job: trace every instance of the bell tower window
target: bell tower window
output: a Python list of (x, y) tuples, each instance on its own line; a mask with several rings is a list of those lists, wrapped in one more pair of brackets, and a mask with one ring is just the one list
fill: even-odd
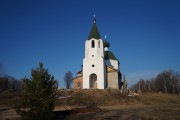
[(91, 47), (94, 48), (95, 46), (95, 44), (94, 40), (92, 40)]
[(100, 41), (98, 41), (98, 45), (100, 49)]

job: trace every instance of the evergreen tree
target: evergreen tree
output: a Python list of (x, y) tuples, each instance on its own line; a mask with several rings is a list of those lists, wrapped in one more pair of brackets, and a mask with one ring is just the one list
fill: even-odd
[(29, 79), (25, 78), (24, 80), (24, 84), (23, 89), (21, 101), (19, 103), (16, 108), (16, 112), (21, 115), (22, 119), (25, 120), (47, 120), (52, 119), (52, 110), (54, 109), (55, 91), (57, 90), (57, 86), (55, 86), (57, 82), (52, 75), (48, 73), (48, 70), (44, 68), (42, 63), (39, 63), (39, 67), (35, 68), (37, 69), (32, 69), (31, 78)]

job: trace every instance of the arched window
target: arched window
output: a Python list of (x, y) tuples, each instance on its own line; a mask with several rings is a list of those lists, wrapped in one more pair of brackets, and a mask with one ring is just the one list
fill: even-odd
[(97, 88), (97, 75), (95, 74), (91, 74), (90, 77), (90, 81), (89, 79), (90, 85), (89, 83), (90, 87), (91, 88)]
[(98, 45), (100, 49), (100, 41), (98, 41)]
[(95, 44), (94, 40), (92, 40), (91, 47), (94, 48), (95, 46)]

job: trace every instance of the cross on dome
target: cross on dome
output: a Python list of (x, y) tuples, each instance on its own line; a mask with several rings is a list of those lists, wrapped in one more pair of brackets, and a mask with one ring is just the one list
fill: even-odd
[(105, 34), (105, 41), (107, 37)]

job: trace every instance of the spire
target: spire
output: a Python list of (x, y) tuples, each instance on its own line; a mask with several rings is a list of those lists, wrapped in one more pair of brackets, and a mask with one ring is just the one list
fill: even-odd
[(96, 24), (96, 19), (94, 14), (93, 25), (91, 31), (89, 35), (88, 40), (92, 39), (90, 38), (100, 39), (101, 38), (97, 27)]
[(96, 15), (94, 15), (93, 23), (96, 23)]

